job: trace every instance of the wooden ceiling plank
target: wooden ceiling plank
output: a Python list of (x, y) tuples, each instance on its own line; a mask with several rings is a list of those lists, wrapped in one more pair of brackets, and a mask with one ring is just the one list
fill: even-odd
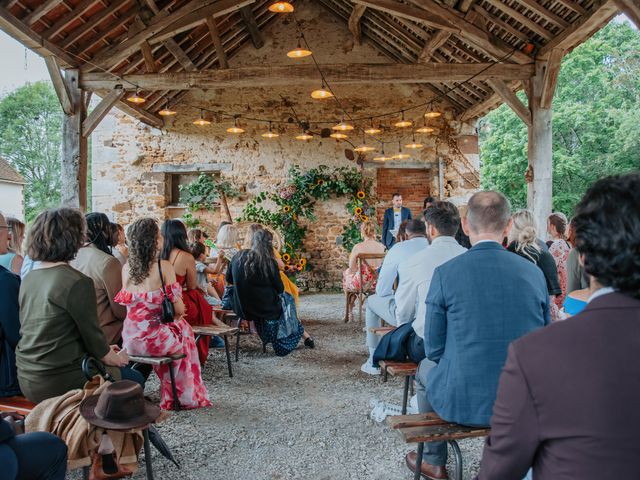
[(450, 37), (452, 33), (442, 30), (438, 30), (427, 42), (418, 57), (418, 63), (426, 63), (430, 61), (432, 57), (436, 50), (445, 44)]
[[(99, 35), (78, 43), (78, 46), (82, 45), (82, 49), (76, 52), (77, 55), (84, 55), (96, 46), (96, 44), (103, 42), (107, 42), (108, 45), (112, 45), (106, 39), (115, 31), (122, 28), (138, 14), (138, 9), (132, 8), (103, 27), (98, 29)], [(121, 39), (121, 37), (114, 39), (114, 43)]]
[(546, 59), (554, 48), (558, 48), (564, 50), (568, 53), (574, 48), (588, 39), (605, 25), (615, 16), (618, 14), (618, 8), (613, 0), (595, 0), (588, 14), (582, 17), (542, 47), (537, 55), (536, 59)]
[(114, 106), (120, 101), (125, 94), (124, 89), (118, 88), (120, 89), (115, 89), (105, 96), (104, 96), (100, 102), (89, 114), (82, 124), (82, 135), (87, 139), (93, 131)]
[(105, 20), (110, 16), (115, 14), (118, 10), (127, 4), (131, 0), (116, 0), (113, 4), (92, 16), (87, 22), (70, 32), (59, 44), (62, 48), (66, 48), (81, 38), (90, 31), (96, 28)]
[(60, 3), (60, 0), (46, 0), (23, 18), (21, 20), (27, 25), (31, 25), (38, 21), (41, 17), (47, 14), (53, 8)]
[(239, 9), (244, 22), (245, 27), (250, 35), (251, 40), (253, 44), (256, 49), (260, 49), (265, 45), (264, 39), (260, 30), (257, 24), (256, 19), (251, 8), (249, 6), (245, 6)]
[(363, 5), (355, 4), (353, 9), (348, 21), (348, 25), (349, 29), (352, 34), (357, 45), (362, 45), (361, 19), (365, 12), (367, 7)]
[(575, 12), (581, 16), (587, 15), (588, 11), (583, 7), (573, 0), (555, 0), (559, 3), (570, 9)]
[(628, 0), (615, 0), (615, 3), (621, 11), (625, 13), (630, 20), (634, 23), (639, 30), (640, 28), (640, 4), (638, 1)]
[(398, 2), (394, 0), (352, 0), (357, 4), (387, 13), (391, 15), (422, 23), (430, 27), (448, 31), (452, 33), (459, 33), (459, 28), (453, 25), (445, 19), (441, 17), (436, 13)]
[(209, 16), (206, 20), (207, 24), (213, 44), (215, 48), (220, 68), (224, 69), (229, 68), (228, 60), (217, 25), (216, 21), (213, 17)]
[(66, 83), (57, 60), (54, 56), (46, 56), (44, 58), (47, 69), (49, 73), (52, 84), (65, 114), (70, 116), (74, 114), (74, 107), (68, 87), (67, 83)]
[(486, 82), (518, 116), (528, 126), (532, 125), (531, 113), (529, 109), (516, 95), (511, 88), (510, 89), (504, 81), (497, 79), (491, 79), (486, 81)]
[(47, 38), (50, 39), (62, 31), (67, 26), (78, 18), (99, 1), (100, 0), (85, 0), (65, 14), (52, 26), (44, 31), (42, 35)]
[(571, 25), (567, 21), (542, 6), (538, 4), (536, 0), (516, 0), (521, 4), (527, 8), (534, 13), (538, 15), (548, 22), (556, 25), (560, 27), (565, 28)]
[(473, 5), (475, 1), (476, 0), (460, 0), (457, 6), (457, 9), (463, 13), (465, 13), (469, 11)]
[(512, 18), (533, 32), (534, 32), (546, 40), (550, 40), (553, 36), (553, 33), (547, 30), (539, 24), (529, 18), (515, 9), (505, 4), (500, 0), (485, 0), (491, 5)]
[(527, 42), (528, 38), (526, 34), (519, 30), (500, 18), (500, 17), (494, 14), (489, 13), (485, 9), (478, 5), (474, 5), (473, 9), (481, 15), (488, 21), (493, 23), (500, 28), (506, 31), (523, 42)]

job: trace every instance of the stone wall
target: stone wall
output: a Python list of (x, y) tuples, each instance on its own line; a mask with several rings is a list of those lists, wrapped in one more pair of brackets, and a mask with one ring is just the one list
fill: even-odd
[[(142, 216), (152, 216), (160, 220), (181, 216), (185, 210), (171, 206), (171, 182), (179, 174), (201, 171), (216, 173), (231, 181), (243, 192), (241, 197), (229, 202), (233, 218), (239, 216), (248, 199), (262, 191), (272, 191), (285, 182), (288, 169), (297, 163), (303, 170), (322, 165), (333, 167), (356, 165), (345, 158), (345, 148), (354, 148), (350, 144), (316, 136), (310, 143), (295, 140), (300, 128), (288, 121), (295, 116), (311, 123), (311, 130), (318, 132), (344, 115), (333, 100), (317, 101), (310, 98), (310, 88), (293, 83), (283, 88), (223, 89), (204, 91), (191, 90), (176, 106), (180, 114), (169, 119), (164, 129), (153, 129), (117, 112), (106, 117), (92, 135), (93, 210), (105, 212), (115, 220), (125, 225)], [(414, 151), (411, 160), (380, 163), (365, 160), (364, 171), (377, 185), (377, 179), (392, 174), (398, 168), (408, 168), (407, 185), (412, 191), (412, 201), (417, 204), (428, 194), (436, 196), (441, 189), (439, 177), (444, 177), (443, 188), (446, 196), (458, 204), (463, 204), (476, 186), (471, 181), (478, 168), (476, 126), (455, 121), (456, 114), (445, 101), (436, 101), (445, 116), (438, 122), (442, 132), (453, 132), (445, 139), (441, 136), (422, 136), (423, 150)], [(318, 203), (316, 209), (317, 221), (309, 225), (305, 246), (313, 270), (300, 276), (299, 283), (309, 289), (337, 288), (341, 283), (341, 272), (346, 266), (348, 255), (336, 242), (348, 217), (344, 197)], [(318, 6), (308, 1), (300, 4), (296, 11), (319, 62), (352, 63), (388, 63), (388, 59), (368, 44), (356, 46), (344, 22), (328, 15)], [(339, 86), (335, 89), (349, 115), (365, 117), (427, 101), (434, 96), (426, 85), (372, 85)], [(261, 64), (291, 64), (285, 53), (295, 45), (296, 33), (293, 23), (278, 19), (265, 33), (265, 47), (259, 50), (248, 44), (230, 59), (230, 67)], [(205, 128), (192, 125), (200, 113), (199, 107), (241, 115), (240, 122), (247, 132), (239, 136), (225, 133), (232, 120), (213, 115), (213, 124)], [(269, 140), (260, 136), (268, 127), (266, 122), (245, 121), (243, 117), (274, 119), (282, 123), (273, 126), (280, 134), (279, 138)], [(220, 211), (197, 214), (212, 231), (220, 220)], [(422, 124), (422, 110), (407, 111), (407, 116)], [(462, 159), (451, 146), (452, 140), (464, 152)], [(359, 145), (363, 138), (354, 135), (349, 141)], [(382, 122), (388, 126), (396, 119), (389, 117)], [(398, 150), (385, 146), (388, 155)]]

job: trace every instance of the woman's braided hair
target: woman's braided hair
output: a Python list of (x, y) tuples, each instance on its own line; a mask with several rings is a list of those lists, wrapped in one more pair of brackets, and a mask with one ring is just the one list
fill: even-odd
[(159, 230), (156, 220), (151, 218), (143, 218), (136, 221), (127, 228), (127, 238), (129, 253), (128, 259), (129, 271), (129, 276), (133, 284), (137, 285), (141, 283), (148, 277), (152, 262), (156, 259), (158, 251), (157, 242), (157, 238)]

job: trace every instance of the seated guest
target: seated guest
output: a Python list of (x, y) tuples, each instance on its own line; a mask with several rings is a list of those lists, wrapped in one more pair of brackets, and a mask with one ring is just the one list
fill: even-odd
[(195, 259), (196, 263), (196, 268), (197, 284), (209, 304), (213, 306), (218, 306), (221, 302), (218, 293), (208, 280), (208, 274), (215, 275), (219, 274), (222, 270), (224, 265), (224, 257), (220, 251), (216, 263), (212, 265), (205, 264), (206, 256), (206, 247), (203, 243), (197, 242), (191, 244), (191, 252)]
[(201, 229), (193, 228), (195, 229), (190, 229), (188, 232), (188, 239), (190, 244), (200, 243), (204, 245), (205, 240), (208, 239), (208, 234), (202, 230)]
[[(495, 397), (500, 373), (510, 342), (549, 323), (549, 302), (544, 275), (535, 265), (503, 249), (501, 242), (511, 229), (510, 208), (507, 199), (499, 192), (485, 191), (474, 194), (469, 201), (467, 215), (461, 222), (473, 245), (471, 249), (435, 269), (427, 296), (424, 338), (426, 359), (421, 362), (416, 376), (419, 413), (435, 412), (446, 421), (472, 426), (488, 426)], [(426, 443), (420, 469), (422, 476), (434, 479), (446, 479), (447, 446), (445, 442)], [(412, 472), (416, 470), (417, 454), (411, 451), (405, 459)], [(494, 477), (503, 480), (517, 477)]]
[(5, 229), (8, 230), (8, 245), (2, 250), (0, 250), (0, 265), (16, 274), (20, 275), (23, 262), (22, 249), (22, 243), (24, 239), (24, 234), (25, 226), (23, 222), (13, 217), (7, 217), (6, 222)]
[(278, 266), (273, 254), (273, 235), (268, 231), (263, 229), (255, 232), (253, 236), (252, 248), (248, 250), (242, 250), (234, 257), (227, 271), (226, 278), (227, 283), (234, 286), (234, 309), (237, 315), (244, 319), (254, 322), (259, 335), (264, 345), (271, 343), (277, 356), (285, 356), (295, 349), (303, 335), (304, 330), (300, 324), (298, 331), (284, 338), (278, 338), (278, 330), (281, 317), (283, 313), (280, 295), (285, 291), (279, 272)]
[(556, 296), (554, 300), (558, 308), (562, 308), (565, 296), (568, 292), (567, 287), (567, 265), (568, 257), (571, 247), (567, 240), (566, 234), (567, 228), (567, 219), (565, 215), (560, 212), (556, 212), (551, 214), (548, 218), (547, 223), (547, 229), (550, 239), (547, 243), (549, 251), (555, 262), (560, 286), (562, 293)]
[(372, 328), (381, 327), (383, 320), (394, 327), (400, 325), (396, 318), (396, 305), (394, 295), (393, 286), (398, 276), (398, 268), (399, 264), (429, 246), (426, 236), (426, 228), (423, 220), (410, 220), (407, 224), (407, 240), (393, 245), (386, 255), (380, 271), (375, 294), (368, 297), (366, 304), (366, 343), (369, 350), (369, 358), (361, 367), (362, 372), (373, 375), (379, 375), (381, 370), (373, 365), (373, 357), (380, 338), (369, 330)]
[(122, 267), (120, 263), (111, 253), (111, 241), (112, 225), (104, 213), (93, 212), (86, 215), (87, 229), (87, 235), (85, 243), (79, 250), (75, 259), (71, 261), (70, 265), (93, 280), (96, 295), (99, 324), (109, 344), (116, 344), (120, 342), (123, 322), (126, 315), (126, 309), (113, 299), (122, 287)]
[[(217, 250), (223, 251), (226, 260), (230, 262), (239, 250), (238, 236), (237, 229), (233, 224), (226, 223), (221, 226), (218, 232), (216, 240), (216, 244)], [(218, 252), (212, 249), (211, 255), (218, 255)]]
[(128, 256), (128, 251), (126, 243), (126, 237), (123, 226), (116, 223), (112, 223), (112, 227), (114, 236), (114, 239), (112, 239), (112, 247), (111, 252), (116, 259), (123, 265), (126, 263)]
[(563, 306), (563, 310), (564, 318), (575, 315), (581, 312), (587, 306), (588, 300), (592, 293), (591, 288), (586, 288), (570, 292), (566, 297)]
[[(385, 246), (376, 240), (376, 228), (373, 222), (367, 220), (361, 224), (360, 231), (363, 241), (354, 245), (349, 256), (349, 266), (343, 273), (343, 289), (345, 292), (352, 291), (358, 291), (360, 288), (360, 273), (364, 283), (367, 284), (373, 280), (377, 275), (377, 270), (382, 263), (382, 259), (375, 259), (367, 260), (367, 264), (362, 263), (361, 273), (358, 271), (357, 258), (359, 254), (384, 254)], [(375, 289), (375, 282), (373, 286)]]
[[(173, 362), (175, 377), (179, 401), (182, 408), (197, 408), (211, 405), (207, 392), (201, 377), (201, 369), (193, 332), (189, 324), (183, 317), (186, 309), (182, 300), (183, 290), (172, 265), (169, 261), (157, 259), (163, 241), (156, 220), (149, 218), (136, 220), (128, 229), (129, 260), (123, 269), (123, 288), (115, 300), (126, 306), (127, 312), (122, 333), (123, 347), (133, 355), (160, 356), (184, 353), (186, 357)], [(167, 364), (153, 367), (161, 381), (161, 408), (170, 409), (174, 408), (171, 384), (171, 375)], [(162, 323), (162, 302), (166, 295), (174, 306), (175, 320), (170, 323)]]
[(567, 236), (567, 240), (572, 247), (567, 258), (566, 270), (567, 276), (567, 291), (571, 292), (582, 289), (589, 288), (588, 278), (584, 273), (584, 268), (579, 259), (579, 255), (577, 250), (575, 247), (575, 229), (573, 228), (574, 220), (573, 218), (569, 223)]
[(576, 207), (575, 226), (575, 245), (584, 261), (584, 265), (594, 291), (585, 310), (568, 320), (535, 332), (512, 343), (501, 376), (491, 424), (491, 432), (486, 442), (478, 479), (521, 479), (531, 467), (535, 480), (588, 480), (637, 478), (640, 444), (636, 441), (640, 415), (638, 407), (640, 403), (640, 363), (636, 360), (640, 343), (640, 228), (640, 173), (603, 178), (590, 187)]
[(396, 320), (399, 324), (412, 323), (412, 330), (406, 344), (408, 357), (417, 364), (426, 357), (423, 342), (425, 315), (425, 300), (435, 269), (455, 257), (465, 252), (465, 248), (461, 247), (454, 238), (460, 221), (460, 217), (457, 208), (450, 202), (433, 201), (430, 207), (424, 211), (424, 219), (427, 225), (427, 236), (431, 246), (420, 251), (398, 265), (398, 271), (399, 282), (394, 296), (396, 305)]
[(395, 238), (395, 243), (393, 244), (397, 243), (402, 242), (408, 239), (408, 236), (406, 230), (408, 222), (408, 220), (404, 220), (400, 225), (398, 229), (398, 231)]
[(44, 432), (35, 432), (23, 434), (18, 434), (12, 414), (1, 414), (0, 421), (0, 466), (3, 470), (0, 474), (2, 479), (11, 480), (64, 480), (66, 476), (67, 464), (67, 447), (62, 439), (52, 434)]
[[(560, 285), (555, 261), (547, 249), (542, 248), (538, 240), (535, 220), (532, 213), (528, 210), (520, 210), (513, 214), (513, 225), (508, 236), (508, 244), (507, 249), (511, 252), (515, 253), (532, 262), (542, 270), (546, 279), (548, 292), (551, 297), (561, 295), (562, 291)], [(560, 320), (559, 309), (553, 300), (551, 300), (550, 311), (552, 321)]]
[[(19, 298), (20, 308), (21, 337), (16, 352), (17, 369), (20, 389), (29, 400), (37, 403), (45, 399), (61, 395), (73, 389), (82, 388), (86, 380), (81, 368), (83, 358), (88, 355), (111, 367), (125, 367), (129, 360), (125, 351), (109, 345), (98, 323), (96, 292), (92, 280), (69, 265), (86, 239), (86, 222), (79, 210), (67, 208), (60, 208), (41, 212), (32, 224), (28, 240), (28, 254), (34, 260), (40, 262), (39, 266), (27, 275), (21, 285)], [(141, 375), (129, 369), (109, 368), (110, 373), (118, 380), (121, 376), (143, 383)]]

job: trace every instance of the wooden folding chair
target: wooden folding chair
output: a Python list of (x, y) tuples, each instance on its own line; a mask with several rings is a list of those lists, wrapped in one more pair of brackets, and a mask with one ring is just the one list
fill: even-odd
[[(362, 316), (363, 304), (367, 297), (375, 292), (374, 286), (378, 277), (378, 268), (371, 265), (369, 262), (373, 260), (381, 260), (385, 258), (385, 253), (379, 254), (362, 253), (357, 255), (356, 260), (356, 264), (358, 269), (359, 285), (359, 289), (345, 292), (346, 296), (345, 323), (349, 322), (351, 315), (351, 307), (356, 298), (359, 302), (359, 323), (362, 323)], [(365, 282), (362, 273), (364, 267), (368, 268), (372, 273), (372, 277), (369, 281)]]

